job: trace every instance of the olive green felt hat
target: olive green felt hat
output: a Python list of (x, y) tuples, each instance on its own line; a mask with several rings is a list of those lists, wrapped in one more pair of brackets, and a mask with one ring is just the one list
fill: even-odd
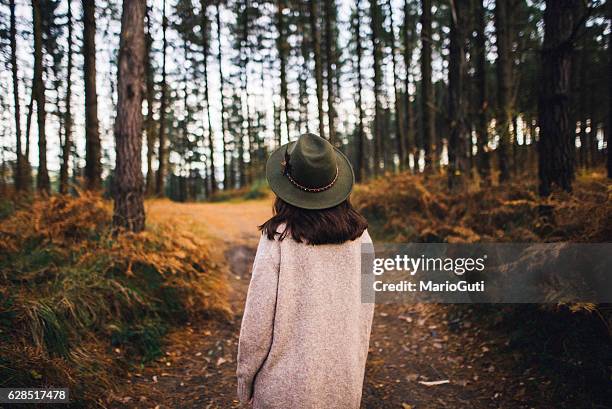
[(350, 195), (354, 182), (354, 173), (348, 158), (326, 140), (316, 135), (308, 133), (300, 136), (298, 140), (284, 145), (272, 152), (266, 164), (266, 175), (268, 183), (275, 194), (289, 204), (305, 209), (326, 209), (337, 205), (344, 201)]

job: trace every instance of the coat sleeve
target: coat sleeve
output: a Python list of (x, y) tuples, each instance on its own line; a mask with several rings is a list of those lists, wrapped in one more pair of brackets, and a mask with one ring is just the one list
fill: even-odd
[(241, 326), (238, 348), (237, 367), (238, 397), (242, 403), (248, 402), (252, 396), (254, 379), (268, 355), (272, 342), (279, 270), (280, 266), (280, 243), (276, 240), (270, 240), (262, 234), (258, 247), (254, 263)]

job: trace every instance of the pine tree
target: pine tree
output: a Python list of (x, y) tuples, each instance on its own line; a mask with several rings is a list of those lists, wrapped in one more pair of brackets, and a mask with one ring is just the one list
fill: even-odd
[(72, 79), (73, 57), (73, 34), (72, 9), (71, 0), (67, 0), (67, 23), (68, 33), (67, 44), (68, 42), (67, 59), (66, 86), (65, 104), (64, 133), (64, 142), (62, 148), (62, 160), (60, 170), (60, 182), (59, 189), (60, 193), (64, 194), (68, 192), (68, 175), (70, 159), (70, 153), (72, 149), (72, 128), (73, 122), (71, 106), (72, 92)]
[(364, 126), (365, 116), (363, 105), (363, 88), (362, 65), (363, 52), (362, 47), (361, 22), (361, 1), (357, 0), (352, 18), (353, 43), (355, 44), (356, 64), (355, 68), (357, 80), (357, 99), (356, 103), (358, 111), (358, 122), (356, 146), (357, 169), (355, 174), (357, 183), (363, 181), (366, 175), (365, 146), (365, 130)]
[(43, 23), (41, 3), (40, 0), (32, 0), (33, 16), (34, 57), (34, 71), (33, 82), (37, 111), (38, 137), (38, 141), (39, 159), (36, 184), (38, 191), (44, 194), (50, 194), (50, 184), (47, 166), (47, 148), (45, 124), (46, 120), (45, 101), (45, 86), (43, 78)]
[(542, 47), (542, 59), (541, 86), (539, 94), (538, 115), (540, 130), (540, 138), (538, 146), (539, 156), (539, 194), (544, 197), (549, 196), (553, 183), (569, 193), (572, 189), (572, 183), (575, 177), (575, 127), (570, 121), (570, 101), (569, 94), (571, 82), (571, 56), (573, 52), (575, 38), (581, 25), (585, 21), (580, 17), (581, 4), (580, 0), (567, 0), (561, 1), (547, 0), (544, 15), (544, 41)]
[(499, 178), (501, 183), (508, 180), (510, 176), (508, 160), (508, 148), (510, 141), (510, 125), (512, 116), (511, 107), (511, 85), (512, 63), (510, 55), (511, 39), (511, 13), (508, 12), (508, 1), (504, 0), (496, 0), (495, 7), (495, 22), (497, 45), (497, 52), (498, 56), (496, 64), (497, 72), (497, 83), (498, 111), (497, 118), (499, 141), (497, 149), (498, 163), (500, 174)]
[(319, 15), (318, 10), (319, 2), (315, 0), (307, 0), (309, 3), (309, 17), (312, 42), (312, 48), (315, 64), (315, 69), (316, 91), (318, 107), (319, 136), (326, 138), (325, 128), (324, 124), (323, 91), (322, 64), (321, 55), (320, 37), (318, 25)]
[(208, 0), (201, 0), (200, 30), (202, 37), (204, 89), (204, 95), (206, 107), (207, 128), (209, 152), (210, 172), (211, 194), (215, 193), (217, 189), (215, 172), (214, 157), (214, 136), (212, 127), (210, 99), (208, 75), (208, 59), (210, 48), (210, 27), (207, 12)]
[(421, 100), (423, 131), (423, 143), (425, 166), (425, 171), (429, 172), (436, 168), (435, 160), (433, 156), (432, 144), (435, 139), (435, 112), (434, 89), (432, 83), (432, 69), (431, 65), (432, 55), (432, 29), (431, 6), (431, 0), (421, 0), (422, 9), (421, 20), (421, 41), (422, 45), (421, 52), (421, 79), (422, 95)]
[(18, 67), (16, 53), (17, 55), (16, 28), (15, 0), (10, 0), (9, 4), (10, 12), (10, 41), (11, 53), (10, 57), (11, 65), (13, 91), (14, 105), (15, 134), (16, 142), (16, 161), (14, 183), (16, 191), (28, 189), (27, 179), (25, 174), (27, 167), (27, 158), (23, 156), (22, 145), (22, 140), (19, 93)]
[(147, 195), (152, 195), (155, 190), (155, 171), (153, 168), (153, 162), (155, 142), (157, 135), (154, 116), (154, 105), (155, 86), (153, 62), (152, 61), (153, 57), (152, 42), (153, 44), (152, 29), (152, 10), (150, 6), (146, 7), (146, 36), (145, 40), (146, 50), (146, 90), (147, 114), (145, 124), (147, 147), (147, 166), (145, 190)]
[(160, 87), (161, 91), (159, 115), (159, 129), (158, 133), (159, 137), (158, 156), (158, 168), (156, 182), (156, 194), (159, 198), (165, 196), (165, 186), (166, 170), (168, 158), (166, 129), (167, 99), (167, 69), (166, 65), (167, 61), (167, 35), (168, 21), (166, 9), (166, 0), (163, 0), (162, 5), (162, 77)]
[(219, 0), (216, 3), (216, 17), (217, 39), (218, 43), (217, 58), (220, 82), (219, 87), (220, 96), (221, 118), (222, 139), (223, 147), (223, 167), (224, 175), (223, 186), (224, 190), (229, 189), (230, 172), (228, 154), (228, 145), (226, 125), (226, 112), (224, 91), (225, 89), (224, 83), (225, 83), (223, 71), (222, 56), (222, 33), (220, 5), (221, 1)]
[(324, 0), (324, 6), (325, 14), (324, 18), (325, 34), (325, 49), (326, 71), (328, 118), (329, 139), (332, 144), (339, 145), (336, 134), (336, 121), (335, 98), (335, 86), (334, 82), (335, 76), (335, 71), (334, 67), (337, 65), (336, 52), (336, 32), (335, 28), (336, 16), (336, 4), (335, 0)]
[(145, 77), (145, 55), (146, 49), (144, 27), (145, 11), (146, 7), (145, 0), (124, 0), (121, 27), (118, 73), (118, 85), (117, 114), (114, 127), (116, 143), (115, 189), (113, 224), (116, 228), (122, 228), (135, 232), (143, 231), (145, 225), (144, 200), (144, 184), (141, 166), (142, 134), (142, 106)]
[(97, 190), (101, 188), (101, 176), (102, 172), (101, 163), (101, 148), (99, 132), (99, 125), (97, 107), (96, 58), (96, 45), (95, 41), (96, 31), (96, 8), (94, 0), (82, 0), (83, 18), (83, 52), (84, 64), (83, 68), (84, 72), (85, 104), (86, 140), (86, 160), (85, 173), (87, 188), (93, 190)]
[(466, 59), (465, 50), (466, 37), (465, 33), (466, 21), (465, 17), (469, 0), (452, 0), (451, 5), (450, 46), (449, 77), (449, 102), (450, 134), (448, 146), (448, 184), (450, 189), (455, 189), (463, 187), (464, 179), (468, 170), (467, 162), (467, 154), (468, 134), (466, 124), (466, 114), (465, 109), (466, 105), (465, 96)]
[[(287, 39), (288, 34), (287, 33), (284, 13), (286, 9), (286, 0), (277, 0), (276, 21), (277, 29), (278, 33), (276, 41), (280, 65), (280, 82), (281, 112), (285, 117), (285, 129), (288, 139), (290, 134), (289, 123), (290, 118), (289, 111), (288, 93), (287, 80), (287, 60), (289, 52), (289, 45)], [(281, 134), (280, 129), (277, 135), (277, 146), (281, 145)], [(281, 124), (282, 122), (282, 114), (281, 116)]]
[(488, 140), (488, 106), (487, 87), (486, 64), (485, 14), (485, 8), (482, 0), (475, 0), (475, 10), (476, 34), (474, 47), (475, 61), (475, 74), (476, 82), (475, 86), (477, 95), (477, 115), (475, 127), (477, 136), (478, 165), (477, 165), (480, 176), (488, 183), (490, 176), (490, 171), (489, 154), (487, 150)]
[(386, 2), (390, 23), (390, 44), (392, 59), (392, 70), (394, 94), (395, 122), (395, 134), (397, 146), (397, 152), (399, 159), (399, 168), (400, 170), (404, 168), (406, 163), (406, 154), (404, 128), (403, 118), (401, 106), (401, 101), (399, 85), (399, 78), (397, 72), (397, 55), (394, 17), (393, 8), (391, 0), (386, 0)]
[(373, 127), (374, 153), (374, 175), (378, 175), (379, 171), (385, 167), (385, 152), (383, 142), (384, 135), (382, 131), (383, 121), (383, 114), (381, 104), (382, 85), (383, 77), (381, 64), (382, 62), (381, 37), (382, 20), (381, 13), (377, 0), (370, 0), (370, 16), (371, 40), (373, 49), (374, 93), (375, 106)]

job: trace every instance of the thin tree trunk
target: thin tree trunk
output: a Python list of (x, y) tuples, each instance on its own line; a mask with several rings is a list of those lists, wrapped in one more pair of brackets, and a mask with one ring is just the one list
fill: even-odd
[(145, 37), (144, 32), (145, 0), (124, 0), (122, 18), (118, 69), (117, 112), (115, 123), (116, 155), (115, 190), (113, 222), (114, 228), (122, 228), (135, 232), (141, 231), (145, 228), (144, 197), (144, 184), (141, 166), (142, 134), (142, 104), (145, 87)]
[(10, 12), (10, 33), (11, 61), (14, 107), (14, 112), (16, 139), (16, 161), (14, 181), (15, 190), (20, 191), (26, 189), (25, 168), (24, 159), (22, 151), (20, 106), (19, 97), (19, 90), (18, 69), (16, 53), (17, 53), (16, 36), (16, 25), (15, 4), (15, 0), (10, 0), (9, 4)]
[(83, 46), (84, 68), (85, 108), (86, 136), (86, 160), (85, 173), (87, 188), (91, 190), (97, 190), (101, 188), (101, 149), (97, 108), (96, 71), (96, 52), (95, 37), (96, 33), (95, 0), (82, 0), (83, 16)]
[(40, 0), (32, 0), (33, 12), (34, 59), (34, 86), (37, 109), (38, 137), (39, 162), (37, 176), (37, 188), (41, 193), (46, 194), (50, 193), (50, 184), (47, 166), (47, 152), (45, 126), (46, 117), (45, 106), (45, 85), (43, 79), (42, 13)]
[[(26, 115), (26, 131), (25, 140), (26, 144), (25, 149), (25, 155), (26, 163), (28, 167), (28, 172), (32, 171), (29, 167), (30, 150), (31, 138), (31, 127), (32, 121), (34, 100), (36, 95), (35, 88), (35, 82), (33, 77), (32, 81), (32, 85), (30, 95), (30, 99)], [(28, 177), (28, 179), (31, 179), (31, 173)]]
[(370, 0), (371, 30), (371, 37), (373, 49), (374, 81), (374, 88), (375, 110), (373, 126), (374, 152), (374, 175), (377, 175), (381, 169), (381, 161), (384, 170), (385, 159), (382, 139), (383, 135), (381, 131), (382, 122), (381, 101), (382, 72), (381, 68), (382, 52), (380, 44), (380, 28), (381, 20), (380, 11), (376, 0)]
[(359, 114), (358, 132), (357, 139), (357, 167), (356, 178), (357, 182), (365, 181), (365, 170), (366, 166), (365, 161), (365, 154), (364, 150), (365, 146), (364, 112), (362, 98), (363, 87), (362, 70), (362, 61), (363, 53), (361, 39), (361, 17), (360, 0), (357, 0), (356, 9), (354, 20), (354, 28), (356, 43), (357, 71), (358, 89), (357, 102)]
[(224, 80), (222, 60), (222, 48), (221, 41), (222, 37), (221, 33), (220, 0), (218, 0), (216, 4), (216, 19), (217, 31), (218, 47), (217, 54), (219, 74), (220, 83), (219, 86), (220, 97), (221, 115), (222, 143), (223, 143), (223, 168), (224, 174), (223, 185), (224, 191), (231, 187), (229, 183), (230, 175), (229, 176), (230, 171), (228, 161), (228, 142), (226, 132), (226, 114), (224, 92)]
[(432, 82), (432, 69), (431, 65), (432, 55), (432, 41), (431, 0), (422, 0), (421, 29), (422, 54), (421, 58), (422, 108), (423, 132), (423, 143), (425, 166), (425, 172), (432, 172), (435, 168), (435, 156), (432, 148), (432, 144), (435, 138), (435, 112), (434, 91)]
[(405, 68), (404, 87), (404, 119), (406, 134), (406, 166), (409, 152), (413, 154), (416, 168), (417, 155), (416, 148), (416, 136), (414, 120), (414, 115), (412, 107), (410, 88), (410, 68), (412, 60), (413, 48), (413, 44), (411, 38), (414, 33), (414, 24), (411, 24), (410, 17), (410, 4), (409, 0), (404, 0), (404, 20), (402, 29), (403, 49), (403, 56)]
[(465, 40), (465, 15), (469, 0), (451, 0), (450, 14), (451, 12), (449, 64), (449, 102), (450, 134), (448, 146), (448, 185), (450, 189), (457, 189), (462, 187), (465, 181), (465, 175), (468, 169), (467, 152), (468, 135), (465, 115), (465, 107), (464, 84), (466, 73)]
[(499, 143), (497, 148), (498, 164), (500, 173), (499, 180), (502, 183), (508, 180), (510, 176), (508, 160), (508, 149), (510, 141), (511, 105), (510, 92), (511, 94), (511, 75), (512, 61), (510, 55), (511, 40), (510, 27), (510, 21), (511, 16), (508, 10), (508, 0), (496, 0), (495, 7), (495, 22), (498, 58), (496, 63), (497, 73), (498, 114), (497, 119), (499, 139)]
[(315, 0), (309, 0), (309, 15), (312, 41), (315, 64), (316, 94), (317, 95), (318, 107), (319, 134), (322, 138), (326, 138), (324, 122), (323, 95), (322, 63), (321, 58), (320, 36), (318, 26), (318, 14), (317, 10), (319, 2)]
[(167, 99), (166, 95), (167, 89), (167, 83), (166, 78), (167, 74), (166, 65), (167, 37), (166, 35), (168, 23), (166, 12), (166, 0), (163, 0), (162, 34), (163, 38), (162, 45), (162, 69), (161, 92), (160, 110), (159, 119), (159, 133), (158, 160), (158, 168), (156, 182), (156, 194), (159, 198), (165, 196), (165, 182), (167, 158), (166, 125), (166, 113)]
[(146, 14), (146, 93), (147, 107), (146, 126), (147, 154), (146, 195), (152, 195), (155, 190), (155, 171), (153, 168), (153, 163), (156, 135), (153, 104), (154, 102), (155, 82), (152, 61), (152, 43), (153, 41), (151, 29), (152, 30), (151, 18), (152, 10), (147, 5)]
[[(278, 36), (276, 42), (279, 56), (280, 68), (280, 89), (281, 103), (282, 105), (280, 109), (281, 115), (281, 125), (282, 123), (282, 112), (285, 116), (285, 128), (288, 139), (289, 137), (289, 117), (288, 91), (287, 82), (287, 57), (289, 49), (289, 45), (287, 41), (287, 37), (283, 12), (286, 6), (286, 0), (277, 0), (277, 16), (276, 20), (277, 24)], [(281, 146), (281, 136), (282, 132), (277, 133), (277, 146)]]
[(401, 101), (399, 85), (399, 78), (397, 74), (397, 61), (396, 38), (394, 28), (395, 25), (392, 5), (391, 0), (387, 0), (387, 5), (389, 13), (391, 32), (391, 46), (392, 62), (393, 78), (394, 96), (395, 118), (395, 128), (397, 148), (399, 159), (399, 169), (401, 170), (405, 168), (406, 162), (406, 154), (404, 128), (403, 117), (401, 107)]
[(210, 31), (208, 18), (207, 15), (207, 0), (201, 0), (201, 22), (200, 26), (202, 31), (203, 61), (205, 93), (206, 113), (208, 129), (208, 142), (210, 154), (210, 172), (211, 194), (215, 193), (217, 189), (216, 180), (214, 158), (214, 135), (212, 127), (209, 89), (208, 72), (208, 64)]
[(538, 112), (540, 131), (540, 137), (538, 146), (539, 156), (539, 194), (544, 197), (549, 195), (553, 184), (557, 185), (568, 192), (572, 190), (572, 183), (575, 177), (575, 127), (571, 122), (569, 93), (571, 85), (571, 57), (573, 50), (573, 37), (577, 31), (577, 20), (579, 16), (580, 0), (547, 0), (544, 15), (544, 40), (542, 48), (542, 67), (538, 105)]
[(71, 0), (67, 0), (67, 17), (68, 37), (67, 39), (68, 45), (66, 83), (66, 88), (65, 103), (66, 107), (64, 123), (65, 129), (64, 143), (62, 149), (62, 161), (60, 169), (60, 182), (59, 189), (60, 193), (65, 194), (68, 192), (70, 153), (72, 148), (72, 114), (71, 107), (72, 85), (72, 72), (73, 64), (72, 55), (73, 51), (72, 46), (73, 30)]
[(485, 27), (485, 9), (483, 3), (484, 0), (476, 0), (476, 27), (475, 52), (475, 69), (477, 100), (478, 111), (477, 112), (476, 130), (477, 138), (477, 165), (479, 173), (487, 185), (490, 181), (490, 169), (489, 154), (487, 150), (488, 140), (488, 108), (487, 89), (486, 66), (486, 50)]
[(336, 116), (335, 105), (334, 82), (335, 36), (332, 24), (333, 24), (336, 18), (332, 18), (336, 11), (336, 5), (335, 0), (324, 0), (325, 10), (325, 31), (326, 65), (327, 98), (328, 114), (329, 141), (335, 145), (338, 143), (336, 135)]

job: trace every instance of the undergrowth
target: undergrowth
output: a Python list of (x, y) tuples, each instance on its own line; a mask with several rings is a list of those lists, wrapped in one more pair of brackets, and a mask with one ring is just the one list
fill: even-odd
[[(507, 184), (488, 187), (468, 186), (465, 190), (450, 194), (446, 186), (446, 176), (436, 175), (425, 178), (406, 173), (377, 179), (356, 187), (353, 199), (355, 206), (367, 217), (374, 240), (393, 242), (443, 242), (447, 243), (496, 242), (580, 242), (587, 243), (610, 242), (612, 238), (612, 182), (603, 175), (597, 173), (580, 175), (574, 185), (573, 194), (557, 191), (544, 200), (537, 195), (537, 181), (533, 177), (517, 178)], [(558, 385), (560, 394), (566, 393), (565, 389), (570, 381), (584, 396), (594, 396), (603, 401), (612, 399), (609, 384), (612, 374), (612, 307), (601, 304), (485, 304), (465, 305), (446, 305), (449, 311), (479, 320), (481, 327), (492, 326), (508, 339), (508, 347), (511, 352), (519, 350), (540, 368), (548, 372)]]
[(251, 184), (238, 189), (226, 190), (218, 191), (207, 200), (213, 202), (239, 201), (244, 200), (253, 200), (265, 198), (270, 194), (270, 190), (265, 179), (257, 179)]
[(357, 186), (353, 198), (354, 203), (368, 219), (377, 239), (398, 242), (446, 242), (450, 243), (489, 242), (606, 242), (612, 240), (612, 183), (601, 174), (578, 177), (572, 194), (556, 191), (547, 199), (538, 198), (537, 181), (532, 178), (519, 178), (502, 185), (487, 187), (468, 186), (462, 191), (450, 193), (446, 186), (446, 176), (434, 175), (427, 178), (405, 173), (377, 179), (367, 184)]
[(165, 225), (151, 225), (146, 232), (136, 234), (124, 232), (114, 237), (111, 231), (111, 205), (96, 196), (85, 193), (78, 197), (56, 196), (35, 202), (26, 209), (16, 211), (2, 222), (0, 229), (0, 387), (62, 386), (71, 388), (72, 396), (79, 396), (88, 406), (113, 390), (116, 381), (128, 367), (156, 358), (162, 353), (163, 336), (171, 326), (190, 320), (228, 317), (227, 288), (222, 268), (211, 259), (207, 244), (203, 239)]

